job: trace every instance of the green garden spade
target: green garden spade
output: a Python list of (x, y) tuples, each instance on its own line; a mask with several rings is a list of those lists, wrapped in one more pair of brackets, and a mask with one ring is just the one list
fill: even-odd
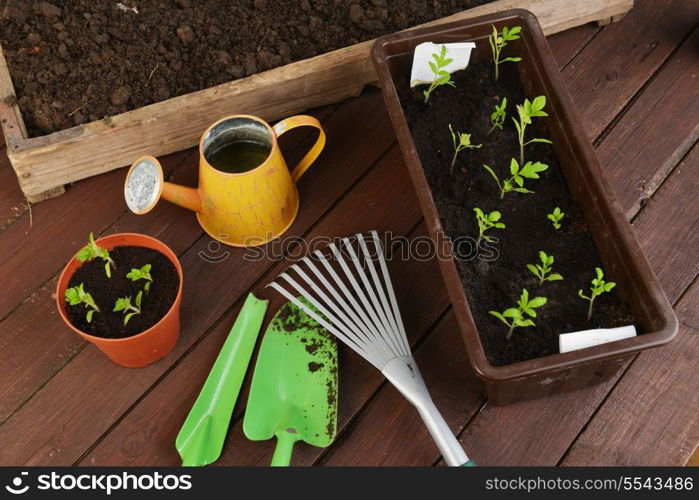
[(274, 316), (263, 339), (254, 373), (243, 425), (245, 435), (252, 441), (267, 440), (275, 436), (278, 442), (270, 465), (276, 466), (289, 466), (294, 444), (300, 440), (317, 447), (326, 447), (333, 441), (336, 431), (337, 409), (337, 345), (332, 335), (295, 305), (287, 302)]

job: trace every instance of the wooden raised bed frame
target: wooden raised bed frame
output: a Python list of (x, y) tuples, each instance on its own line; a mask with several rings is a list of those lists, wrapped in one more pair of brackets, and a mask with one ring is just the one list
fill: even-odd
[[(66, 184), (128, 165), (136, 158), (145, 154), (164, 155), (195, 146), (206, 127), (224, 114), (249, 113), (270, 120), (294, 114), (309, 108), (334, 103), (356, 95), (367, 85), (377, 80), (369, 55), (373, 39), (251, 76), (153, 104), (128, 112), (40, 137), (28, 138), (3, 52), (0, 47), (0, 121), (7, 146), (7, 154), (17, 175), (21, 189), (29, 202), (37, 202), (62, 194)], [(468, 18), (512, 8), (526, 8), (537, 16), (546, 35), (594, 21), (604, 24), (620, 19), (633, 5), (633, 0), (588, 0), (572, 3), (568, 0), (500, 0), (422, 25), (429, 26)]]

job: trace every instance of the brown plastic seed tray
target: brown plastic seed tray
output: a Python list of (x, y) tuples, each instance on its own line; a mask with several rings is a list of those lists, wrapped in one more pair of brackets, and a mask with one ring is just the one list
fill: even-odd
[(565, 86), (550, 49), (536, 18), (530, 11), (516, 9), (444, 25), (390, 35), (377, 39), (372, 50), (372, 56), (389, 114), (432, 238), (444, 231), (394, 84), (394, 75), (409, 72), (414, 46), (427, 41), (438, 43), (477, 41), (474, 58), (491, 57), (487, 38), (494, 24), (499, 31), (504, 26), (521, 25), (524, 29), (515, 49), (524, 59), (518, 66), (527, 95), (546, 95), (548, 117), (544, 120), (572, 196), (581, 206), (609, 277), (617, 283), (617, 290), (630, 307), (636, 322), (644, 333), (632, 338), (562, 354), (556, 354), (502, 366), (494, 366), (487, 360), (454, 259), (440, 259), (440, 266), (473, 368), (484, 384), (489, 400), (497, 405), (591, 385), (608, 379), (632, 356), (645, 349), (662, 345), (672, 340), (678, 332), (678, 320), (647, 261), (604, 176), (598, 159), (582, 126), (580, 117)]

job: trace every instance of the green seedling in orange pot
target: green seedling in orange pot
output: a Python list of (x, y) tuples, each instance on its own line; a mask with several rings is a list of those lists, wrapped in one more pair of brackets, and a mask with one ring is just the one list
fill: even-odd
[(69, 305), (73, 306), (81, 304), (84, 304), (88, 311), (86, 315), (86, 319), (87, 323), (91, 323), (93, 316), (95, 312), (100, 312), (99, 308), (96, 304), (90, 293), (84, 291), (84, 286), (82, 282), (81, 284), (65, 290), (65, 300)]
[(114, 312), (123, 311), (124, 315), (124, 324), (125, 326), (128, 322), (134, 315), (141, 314), (142, 290), (137, 295), (133, 304), (131, 302), (131, 297), (119, 298), (116, 302), (113, 310)]
[(111, 268), (116, 269), (116, 265), (112, 259), (110, 258), (109, 251), (96, 244), (92, 231), (89, 236), (88, 244), (80, 250), (76, 256), (76, 259), (81, 262), (91, 261), (95, 258), (102, 258), (105, 262), (105, 272), (107, 277), (111, 278)]
[(150, 276), (151, 264), (146, 264), (139, 269), (133, 269), (125, 276), (133, 281), (137, 281), (142, 279), (146, 281), (144, 289), (147, 294), (154, 279)]

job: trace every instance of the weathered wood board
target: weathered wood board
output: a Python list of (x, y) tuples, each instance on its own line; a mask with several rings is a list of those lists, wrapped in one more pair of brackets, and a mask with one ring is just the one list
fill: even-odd
[[(368, 41), (248, 77), (143, 107), (132, 111), (40, 137), (28, 138), (5, 61), (0, 48), (0, 120), (7, 145), (7, 153), (17, 175), (22, 190), (29, 201), (36, 202), (61, 194), (65, 184), (125, 166), (142, 154), (164, 155), (196, 145), (202, 131), (213, 121), (225, 114), (248, 113), (270, 120), (296, 113), (309, 108), (337, 102), (359, 93), (364, 86), (377, 80), (368, 54), (373, 41)], [(536, 14), (546, 35), (593, 21), (619, 18), (633, 6), (633, 0), (587, 0), (583, 3), (566, 0), (499, 0), (427, 24), (445, 23), (512, 8), (525, 8)]]

